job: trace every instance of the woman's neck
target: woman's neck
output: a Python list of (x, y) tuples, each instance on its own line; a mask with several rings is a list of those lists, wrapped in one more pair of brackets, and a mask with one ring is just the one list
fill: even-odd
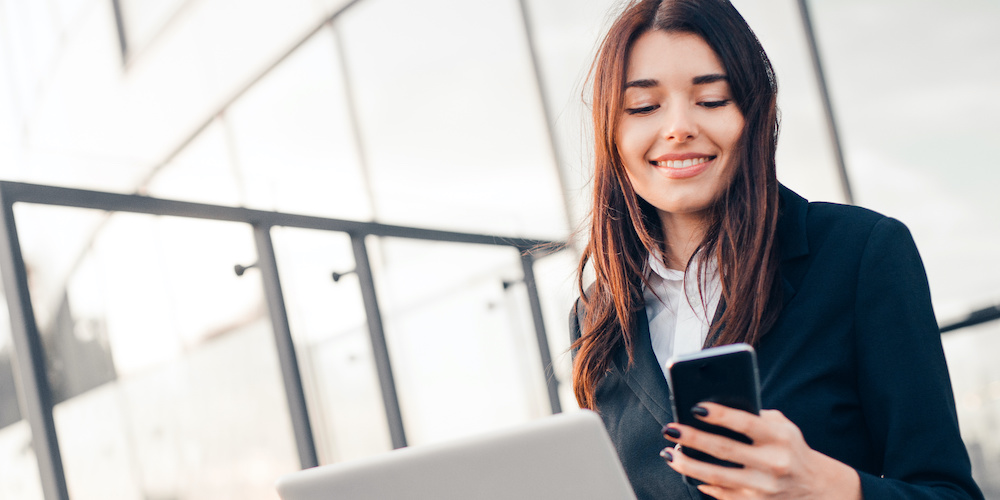
[(681, 215), (661, 212), (660, 216), (666, 248), (662, 249), (665, 263), (667, 267), (673, 269), (684, 270), (695, 251), (701, 243), (705, 235), (706, 221), (705, 216), (687, 214)]

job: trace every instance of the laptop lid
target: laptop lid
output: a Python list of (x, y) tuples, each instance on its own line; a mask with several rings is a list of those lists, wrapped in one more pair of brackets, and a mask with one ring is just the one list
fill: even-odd
[(443, 500), (522, 500), (563, 498), (613, 500), (635, 500), (635, 496), (599, 416), (587, 409), (548, 417), (503, 430), (444, 443), (409, 447), (362, 459), (312, 468), (287, 475), (277, 481), (277, 490), (283, 500), (352, 500), (356, 499)]

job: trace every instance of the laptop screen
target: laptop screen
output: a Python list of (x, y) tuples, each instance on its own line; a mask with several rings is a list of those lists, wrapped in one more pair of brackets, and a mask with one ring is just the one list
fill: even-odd
[(557, 498), (634, 500), (635, 496), (599, 416), (587, 409), (540, 419), (514, 427), (444, 443), (409, 447), (363, 459), (318, 467), (290, 474), (279, 479), (277, 488), (282, 500), (329, 500), (352, 499), (452, 500), (551, 499)]

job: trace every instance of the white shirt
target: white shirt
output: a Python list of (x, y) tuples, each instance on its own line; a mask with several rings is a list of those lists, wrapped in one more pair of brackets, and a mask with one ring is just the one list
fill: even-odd
[[(684, 271), (666, 268), (658, 252), (649, 256), (647, 261), (648, 269), (647, 274), (649, 285), (644, 288), (643, 292), (652, 348), (662, 371), (666, 374), (666, 364), (671, 356), (695, 352), (702, 349), (719, 302), (721, 289), (717, 265), (713, 259), (707, 264), (706, 282), (703, 288), (705, 300), (703, 304), (698, 285), (698, 261), (692, 263), (685, 288)], [(686, 288), (686, 297), (681, 289)]]

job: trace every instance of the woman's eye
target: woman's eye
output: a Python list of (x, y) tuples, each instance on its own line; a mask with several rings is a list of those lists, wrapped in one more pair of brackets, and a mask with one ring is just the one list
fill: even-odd
[(700, 106), (711, 109), (723, 107), (728, 105), (732, 102), (729, 98), (724, 100), (712, 101), (706, 101), (699, 103)]
[(660, 106), (657, 105), (651, 105), (647, 106), (633, 108), (629, 108), (624, 111), (630, 115), (643, 114), (647, 114), (655, 110)]

